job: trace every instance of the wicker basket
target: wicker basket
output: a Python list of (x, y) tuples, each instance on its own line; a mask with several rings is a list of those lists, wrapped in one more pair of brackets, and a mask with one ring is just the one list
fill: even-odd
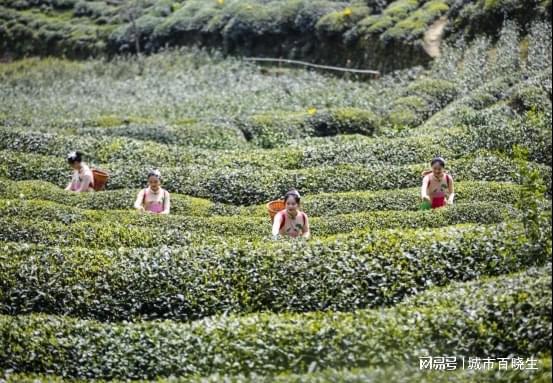
[(100, 191), (105, 189), (106, 184), (109, 177), (108, 173), (102, 170), (98, 169), (92, 169), (94, 183), (93, 187), (95, 191)]
[(275, 200), (270, 202), (266, 205), (271, 219), (271, 223), (273, 220), (275, 215), (280, 211), (284, 210), (285, 208), (285, 204), (283, 200)]

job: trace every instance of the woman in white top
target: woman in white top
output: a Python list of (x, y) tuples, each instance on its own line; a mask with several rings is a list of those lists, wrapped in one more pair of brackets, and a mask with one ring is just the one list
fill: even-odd
[(170, 210), (170, 196), (166, 189), (161, 188), (161, 175), (158, 170), (154, 170), (149, 173), (147, 178), (148, 182), (148, 187), (140, 191), (135, 202), (134, 207), (140, 212), (145, 212), (155, 214), (169, 214)]
[(93, 191), (94, 181), (93, 174), (90, 168), (82, 161), (83, 153), (76, 151), (78, 152), (72, 152), (67, 156), (67, 160), (69, 164), (73, 169), (73, 173), (71, 182), (67, 186), (65, 190), (69, 191), (78, 192), (88, 192)]

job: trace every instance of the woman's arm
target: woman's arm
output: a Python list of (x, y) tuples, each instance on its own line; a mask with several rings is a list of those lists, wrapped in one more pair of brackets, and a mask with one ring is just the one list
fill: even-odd
[(453, 204), (455, 194), (454, 189), (454, 182), (452, 177), (448, 175), (448, 176), (450, 180), (448, 188), (449, 196), (447, 202), (449, 204)]
[(76, 174), (74, 173), (76, 172), (73, 172), (71, 178), (71, 180), (68, 184), (65, 189), (67, 191), (72, 191), (72, 186), (75, 181)]
[(310, 228), (308, 216), (304, 213), (305, 219), (305, 224), (303, 230), (302, 237), (306, 239), (309, 239), (310, 237)]
[(144, 210), (143, 202), (144, 200), (144, 189), (141, 189), (137, 196), (137, 197), (134, 204), (134, 208), (140, 210)]
[(429, 175), (427, 175), (423, 177), (423, 179), (421, 189), (421, 198), (424, 200), (430, 200), (430, 198), (428, 195), (427, 186), (428, 188), (428, 179)]
[(278, 213), (277, 213), (274, 218), (272, 229), (272, 234), (273, 238), (277, 238), (280, 232), (280, 228), (282, 221), (282, 215)]
[(168, 191), (164, 190), (165, 195), (164, 202), (164, 208), (161, 214), (169, 214), (170, 212), (170, 196)]

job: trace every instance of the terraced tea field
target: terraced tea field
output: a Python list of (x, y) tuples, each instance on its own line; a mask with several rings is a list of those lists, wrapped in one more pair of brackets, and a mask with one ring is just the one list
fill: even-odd
[[(464, 42), (444, 41), (441, 56), (428, 64), (385, 74), (372, 80), (287, 67), (258, 66), (241, 58), (195, 48), (172, 49), (147, 56), (76, 61), (60, 58), (28, 58), (0, 64), (0, 365), (6, 382), (52, 382), (89, 380), (195, 382), (551, 382), (551, 164), (551, 24), (536, 21), (524, 35), (515, 24), (506, 22), (497, 40), (481, 37)], [(302, 208), (310, 217), (311, 239), (272, 239), (266, 202), (280, 197), (292, 187), (302, 193)], [(435, 155), (442, 155), (455, 182), (456, 204), (433, 211), (419, 211), (421, 174)], [(80, 194), (63, 191), (71, 175), (65, 156), (72, 150), (84, 151), (87, 162), (111, 173), (106, 191)], [(151, 168), (160, 168), (164, 186), (171, 194), (171, 215), (158, 216), (135, 213), (133, 203)], [(419, 368), (420, 357), (456, 357), (457, 362), (494, 357), (495, 368), (459, 368), (450, 372)], [(508, 358), (508, 368), (500, 369), (499, 358)], [(510, 363), (520, 357), (522, 368)]]

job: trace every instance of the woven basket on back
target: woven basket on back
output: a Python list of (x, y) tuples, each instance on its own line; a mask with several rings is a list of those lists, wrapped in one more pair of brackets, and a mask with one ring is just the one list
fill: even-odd
[(273, 220), (275, 215), (280, 211), (285, 209), (285, 204), (283, 200), (275, 200), (270, 202), (266, 204), (271, 219), (271, 223)]
[(96, 169), (92, 169), (94, 183), (93, 187), (95, 191), (99, 191), (104, 190), (109, 177), (108, 173), (102, 170), (98, 169), (94, 168)]

